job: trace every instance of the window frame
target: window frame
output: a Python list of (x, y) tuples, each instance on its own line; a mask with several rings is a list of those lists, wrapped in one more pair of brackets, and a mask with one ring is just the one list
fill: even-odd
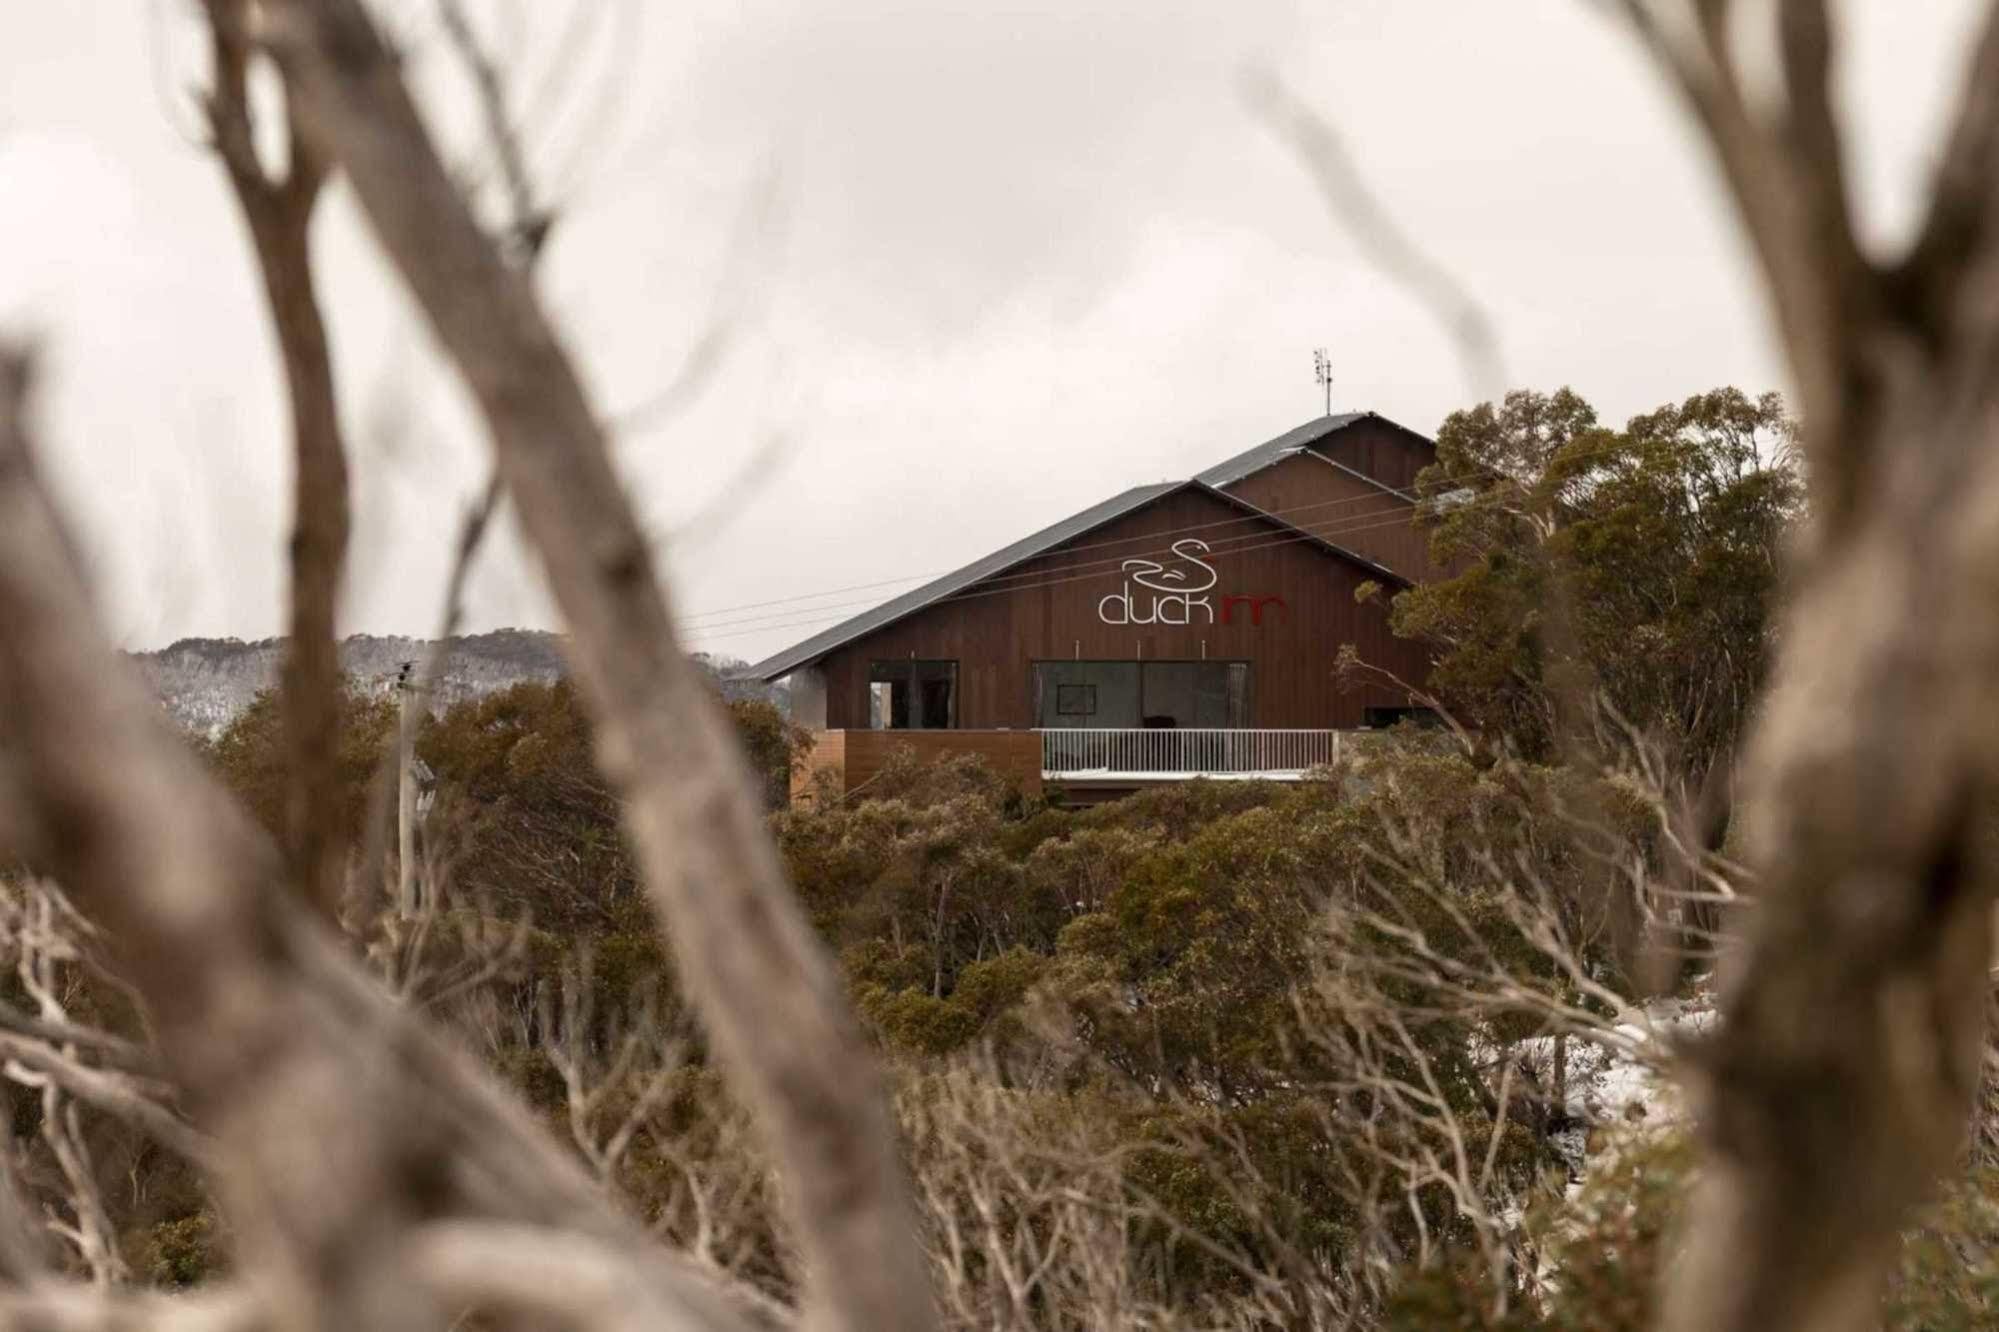
[(1231, 714), (1240, 713), (1240, 719), (1212, 729), (1235, 730), (1254, 727), (1255, 662), (1245, 658), (1036, 658), (1029, 660), (1029, 684), (1032, 725), (1037, 729), (1064, 729), (1050, 724), (1049, 718), (1097, 715), (1062, 711), (1060, 699), (1062, 689), (1094, 687), (1090, 682), (1053, 682), (1056, 692), (1052, 713), (1045, 710), (1048, 702), (1045, 692), (1050, 681), (1043, 668), (1081, 665), (1131, 667), (1135, 672), (1133, 686), (1139, 711), (1136, 727), (1081, 727), (1077, 729), (1144, 729), (1147, 668), (1166, 666), (1191, 666), (1223, 669), (1225, 684), (1224, 705)]
[[(960, 690), (962, 674), (959, 659), (911, 658), (870, 659), (864, 684), (862, 703), (869, 730), (954, 730), (960, 728)], [(920, 715), (922, 711), (922, 685), (947, 680), (946, 717), (941, 725), (893, 725), (895, 689), (899, 686), (909, 692), (905, 715)], [(886, 697), (878, 710), (875, 693), (876, 686), (887, 686)], [(948, 672), (940, 675), (935, 668), (948, 668)]]

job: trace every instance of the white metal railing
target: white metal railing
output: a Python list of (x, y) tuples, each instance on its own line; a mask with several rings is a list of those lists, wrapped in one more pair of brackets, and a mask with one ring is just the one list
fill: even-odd
[(1340, 756), (1341, 733), (1334, 730), (1296, 729), (1136, 729), (1064, 728), (1042, 730), (1042, 766), (1047, 775), (1081, 775), (1094, 773), (1199, 775), (1294, 773), (1335, 762)]

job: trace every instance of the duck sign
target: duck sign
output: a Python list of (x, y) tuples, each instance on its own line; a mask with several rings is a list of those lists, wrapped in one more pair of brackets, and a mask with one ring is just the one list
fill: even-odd
[(1219, 621), (1212, 592), (1219, 582), (1217, 570), (1203, 556), (1210, 554), (1209, 544), (1197, 539), (1181, 539), (1170, 546), (1171, 560), (1133, 558), (1122, 561), (1123, 582), (1120, 591), (1101, 597), (1097, 609), (1101, 622), (1112, 625), (1156, 625), (1171, 626), (1229, 624), (1236, 622), (1237, 612), (1246, 610), (1252, 626), (1261, 627), (1267, 608), (1282, 614), (1289, 610), (1282, 598), (1229, 594), (1221, 596)]

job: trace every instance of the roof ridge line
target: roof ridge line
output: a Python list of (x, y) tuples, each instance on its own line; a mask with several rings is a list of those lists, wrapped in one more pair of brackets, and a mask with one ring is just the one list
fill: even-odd
[(769, 681), (791, 673), (866, 635), (879, 631), (968, 588), (992, 578), (1173, 493), (1193, 488), (1372, 573), (1404, 586), (1414, 586), (1412, 579), (1197, 477), (1134, 486), (1013, 543), (799, 641), (742, 671), (741, 677)]

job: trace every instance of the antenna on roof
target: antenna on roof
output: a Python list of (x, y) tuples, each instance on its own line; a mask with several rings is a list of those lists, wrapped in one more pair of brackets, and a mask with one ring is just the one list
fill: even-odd
[(1325, 416), (1332, 416), (1330, 403), (1333, 378), (1329, 356), (1325, 347), (1315, 348), (1315, 380), (1324, 388), (1325, 408)]

